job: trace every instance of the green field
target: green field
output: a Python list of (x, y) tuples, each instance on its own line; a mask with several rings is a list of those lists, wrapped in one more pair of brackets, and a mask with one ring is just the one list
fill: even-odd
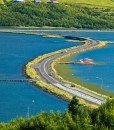
[[(76, 3), (80, 4), (84, 4), (98, 6), (110, 6), (114, 7), (114, 0), (58, 0), (60, 4), (61, 3), (68, 3), (72, 4)], [(3, 3), (3, 0), (0, 0), (0, 3)], [(41, 1), (45, 2), (48, 0), (43, 0)], [(8, 1), (10, 0), (6, 0)]]
[[(88, 4), (96, 6), (98, 5), (101, 6), (110, 6), (114, 7), (114, 0), (57, 0), (61, 3), (68, 3), (72, 4), (76, 3), (81, 4)], [(46, 1), (48, 0), (44, 0), (42, 1)]]
[(3, 4), (4, 3), (3, 0), (0, 0), (0, 4)]
[(66, 1), (70, 3), (80, 3), (83, 4), (81, 3), (86, 4), (96, 5), (105, 6), (114, 6), (114, 1), (112, 0), (58, 0), (62, 2), (66, 2)]

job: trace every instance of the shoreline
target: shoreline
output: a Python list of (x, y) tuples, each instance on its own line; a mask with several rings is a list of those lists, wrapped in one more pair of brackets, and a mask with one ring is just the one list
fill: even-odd
[[(47, 92), (52, 95), (55, 96), (60, 99), (65, 100), (63, 101), (69, 102), (70, 100), (69, 99), (62, 96), (60, 96), (51, 91), (48, 91), (46, 88), (39, 86), (36, 85), (35, 81), (30, 83), (32, 84), (32, 85), (37, 88), (41, 90), (42, 91)], [(25, 64), (23, 68), (23, 76), (27, 77), (25, 78), (31, 78), (29, 77), (31, 76), (27, 75), (26, 70), (26, 65), (28, 64)]]
[[(113, 93), (103, 90), (100, 89), (100, 86), (93, 83), (84, 83), (82, 79), (77, 77), (70, 76), (68, 75), (72, 75), (73, 72), (74, 71), (69, 68), (69, 65), (64, 64), (63, 63), (61, 67), (60, 64), (54, 63), (56, 64), (52, 63), (55, 65), (52, 65), (54, 69), (61, 79), (66, 80), (64, 81), (69, 81), (75, 84), (78, 83), (78, 85), (83, 86), (83, 87), (100, 94), (103, 95), (101, 94), (108, 96), (113, 97), (114, 95)], [(76, 57), (76, 54), (74, 54), (68, 57), (64, 57), (66, 58), (62, 59), (62, 62), (68, 62), (72, 60), (75, 55)], [(54, 62), (61, 62), (61, 59), (57, 59), (59, 60)], [(65, 69), (66, 72), (64, 72)]]
[[(25, 75), (30, 78), (34, 79), (36, 78), (36, 80), (34, 80), (33, 85), (34, 83), (35, 87), (41, 88), (42, 90), (49, 93), (53, 95), (55, 95), (61, 99), (66, 100), (64, 101), (68, 101), (72, 99), (72, 95), (71, 95), (68, 93), (64, 91), (52, 86), (51, 84), (46, 84), (48, 83), (44, 80), (42, 78), (40, 74), (36, 72), (36, 71), (33, 67), (33, 65), (37, 62), (39, 62), (50, 55), (52, 55), (57, 52), (58, 52), (57, 50), (56, 52), (52, 52), (47, 54), (45, 54), (42, 56), (40, 56), (27, 63), (25, 67)], [(55, 93), (56, 92), (58, 93)]]
[[(42, 56), (38, 57), (32, 61), (27, 64), (26, 67), (26, 74), (33, 79), (37, 78), (36, 85), (40, 86), (41, 88), (44, 87), (48, 92), (52, 91), (51, 92), (57, 95), (59, 95), (60, 98), (62, 96), (64, 98), (71, 99), (71, 97), (73, 96), (69, 95), (69, 93), (59, 89), (58, 88), (53, 86), (52, 84), (48, 84), (45, 80), (41, 79), (43, 78), (39, 76), (41, 75), (39, 74), (38, 73), (34, 68), (33, 66), (37, 63), (40, 63), (44, 58), (45, 60), (45, 58), (57, 53), (58, 51), (54, 52), (51, 53), (47, 54), (46, 54)], [(103, 42), (101, 44), (96, 47), (101, 47), (107, 44)], [(88, 104), (90, 105), (87, 104), (87, 102), (85, 103), (84, 104), (89, 105), (88, 106), (92, 106), (92, 104)], [(32, 73), (29, 71), (34, 71)], [(96, 93), (94, 93), (98, 95), (100, 94)], [(83, 100), (82, 103), (84, 101), (85, 102), (82, 98), (81, 100)], [(51, 68), (53, 69), (52, 65)], [(56, 91), (55, 88), (56, 89), (58, 90)], [(89, 91), (93, 92), (90, 90), (89, 90)], [(56, 92), (59, 91), (59, 92), (60, 93)], [(68, 49), (70, 49), (69, 47)], [(61, 51), (60, 49), (59, 51)], [(48, 91), (47, 89), (48, 87)], [(104, 97), (106, 97), (105, 95)], [(38, 81), (40, 82), (37, 82)]]
[[(61, 75), (59, 75), (55, 66), (58, 64), (58, 62), (60, 62), (61, 60), (64, 61), (65, 58), (70, 58), (70, 57), (72, 58), (74, 55), (76, 55), (76, 53), (73, 53), (73, 54), (67, 56), (68, 55), (58, 58), (55, 61), (53, 61), (53, 63), (51, 65), (52, 70), (55, 73), (55, 75), (57, 75), (57, 76), (59, 79), (61, 79), (67, 83), (74, 84), (75, 86), (78, 86), (79, 88), (82, 88), (82, 89), (89, 90), (90, 92), (92, 92), (98, 95), (101, 95), (101, 93), (96, 92), (96, 91), (92, 90), (91, 88), (87, 88), (82, 86), (81, 84), (77, 84), (77, 79), (75, 83), (72, 82), (72, 81), (67, 80), (62, 77)], [(102, 45), (96, 49), (98, 49), (105, 46), (104, 44), (103, 46)], [(102, 96), (106, 97), (110, 95), (105, 95), (106, 93), (103, 95)], [(62, 68), (62, 72), (63, 72), (63, 68)], [(88, 50), (88, 51), (91, 51), (91, 50)], [(78, 78), (80, 80), (80, 78)], [(86, 51), (87, 52), (87, 51)], [(80, 53), (79, 53), (80, 54)], [(68, 67), (67, 68), (68, 68)], [(69, 69), (70, 70), (70, 69)], [(70, 71), (69, 71), (70, 72)]]
[(78, 32), (114, 32), (114, 29), (108, 29), (104, 30), (103, 28), (103, 30), (95, 29), (83, 29), (71, 28), (57, 27), (5, 27), (7, 28), (3, 27), (1, 28), (0, 26), (0, 32), (5, 32), (3, 33), (7, 32), (6, 33), (8, 32), (19, 33), (21, 32), (14, 32), (17, 31), (22, 31), (21, 33), (27, 33), (23, 31), (36, 31), (34, 30), (38, 29), (36, 30), (40, 32), (43, 31), (45, 32), (50, 31), (61, 31), (65, 32), (63, 31), (73, 32), (71, 31)]
[[(54, 90), (55, 88), (55, 86), (53, 89), (53, 87), (54, 86), (49, 85), (49, 87), (46, 83), (42, 82), (39, 82), (39, 83), (35, 81), (34, 80), (34, 84), (39, 85), (37, 86), (41, 86), (39, 87), (44, 90), (49, 92), (50, 93), (55, 94), (55, 91), (57, 90), (58, 91), (59, 91), (58, 95), (56, 92), (56, 95), (60, 97), (60, 98), (63, 97), (61, 98), (66, 100), (67, 98), (68, 100), (72, 98), (72, 96), (68, 93), (64, 91), (57, 88), (56, 88), (56, 90)], [(22, 32), (11, 32), (14, 33), (20, 33), (29, 34), (40, 35), (38, 33), (34, 33), (26, 32), (28, 33)], [(58, 52), (62, 50), (58, 50), (58, 51), (50, 53), (51, 54), (45, 54), (43, 55), (44, 57)], [(37, 77), (38, 79), (43, 80), (39, 78), (41, 78), (42, 77)], [(83, 102), (84, 102), (85, 105), (87, 102), (85, 104), (85, 101), (80, 101)], [(91, 106), (91, 104), (88, 104), (88, 106)], [(37, 57), (39, 58), (40, 57), (41, 59), (42, 56)], [(51, 86), (51, 88), (52, 90), (49, 89), (50, 87)], [(34, 70), (32, 71), (35, 73)], [(30, 63), (29, 61), (28, 65)], [(29, 77), (31, 77), (30, 74)], [(26, 73), (28, 76), (27, 72)], [(38, 74), (34, 74), (37, 75), (38, 75)], [(47, 33), (46, 35), (48, 35)], [(37, 59), (36, 57), (35, 59)]]
[[(64, 100), (65, 101), (69, 102), (73, 97), (74, 96), (69, 93), (65, 91), (55, 87), (53, 85), (49, 84), (46, 84), (48, 83), (39, 76), (42, 76), (38, 73), (36, 73), (36, 72), (31, 65), (32, 65), (36, 62), (35, 61), (39, 62), (38, 61), (43, 59), (40, 59), (40, 57), (38, 57), (33, 60), (29, 62), (28, 61), (28, 65), (27, 63), (25, 67), (25, 73), (24, 71), (25, 76), (33, 79), (35, 78), (34, 75), (36, 76), (37, 80), (33, 82), (34, 85), (42, 90), (49, 93), (50, 94), (54, 95), (59, 98)], [(80, 104), (84, 104), (88, 107), (92, 108), (96, 108), (99, 107), (95, 104), (92, 104), (88, 102), (88, 103), (82, 99), (79, 100)], [(47, 54), (42, 55), (44, 56)]]

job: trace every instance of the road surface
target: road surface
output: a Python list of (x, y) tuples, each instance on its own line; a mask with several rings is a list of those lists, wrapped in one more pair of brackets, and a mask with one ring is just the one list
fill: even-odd
[(106, 101), (107, 100), (103, 97), (91, 92), (80, 88), (78, 87), (71, 87), (65, 86), (65, 83), (59, 79), (58, 80), (54, 74), (52, 74), (51, 65), (51, 63), (56, 59), (64, 55), (67, 55), (73, 53), (73, 52), (78, 53), (79, 53), (86, 50), (90, 49), (91, 47), (95, 47), (98, 43), (97, 41), (90, 39), (88, 39), (89, 43), (81, 46), (70, 48), (72, 49), (67, 49), (67, 51), (58, 52), (58, 53), (48, 57), (44, 59), (40, 62), (34, 65), (35, 70), (41, 74), (42, 78), (46, 80), (49, 84), (51, 84), (56, 87), (58, 87), (58, 88), (63, 90), (73, 95), (83, 99), (94, 104), (100, 105)]

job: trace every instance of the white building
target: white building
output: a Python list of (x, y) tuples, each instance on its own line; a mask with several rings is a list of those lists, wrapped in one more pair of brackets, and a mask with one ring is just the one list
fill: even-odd
[(58, 0), (49, 0), (49, 3), (58, 3)]
[(25, 2), (25, 0), (13, 0), (13, 2)]
[(41, 0), (34, 0), (35, 3), (41, 3)]

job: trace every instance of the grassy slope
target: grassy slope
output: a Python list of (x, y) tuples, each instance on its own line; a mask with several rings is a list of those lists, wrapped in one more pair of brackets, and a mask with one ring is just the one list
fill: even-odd
[[(64, 3), (78, 3), (89, 4), (93, 5), (106, 6), (113, 6), (114, 8), (114, 0), (58, 0), (59, 2)], [(42, 1), (46, 1), (48, 0), (44, 0)]]
[[(68, 3), (72, 4), (73, 3), (84, 4), (88, 4), (98, 6), (96, 5), (103, 6), (110, 6), (114, 7), (114, 0), (57, 0), (61, 3)], [(0, 0), (0, 4), (3, 3), (3, 0)], [(49, 1), (47, 0), (41, 0), (44, 1)], [(8, 1), (10, 0), (6, 0)]]
[(4, 3), (3, 0), (0, 0), (0, 4), (3, 4)]

